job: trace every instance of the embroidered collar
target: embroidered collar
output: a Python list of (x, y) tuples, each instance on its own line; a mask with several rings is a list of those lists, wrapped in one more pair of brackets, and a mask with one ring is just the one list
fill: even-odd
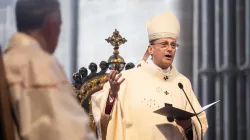
[[(141, 68), (151, 75), (155, 78), (157, 78), (159, 80), (164, 81), (168, 81), (173, 79), (173, 77), (177, 76), (179, 73), (177, 69), (176, 70), (176, 66), (175, 68), (173, 65), (171, 70), (163, 70), (159, 68), (157, 68), (154, 66), (151, 65), (153, 64), (148, 64), (147, 62), (143, 61), (141, 63)], [(164, 72), (165, 71), (167, 72)]]
[(151, 63), (149, 63), (153, 66), (152, 67), (164, 73), (170, 73), (171, 71), (171, 67), (166, 68), (168, 69), (163, 69), (156, 65), (157, 64)]

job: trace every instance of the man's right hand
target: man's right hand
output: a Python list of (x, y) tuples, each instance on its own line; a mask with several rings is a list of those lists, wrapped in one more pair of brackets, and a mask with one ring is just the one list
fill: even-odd
[(111, 89), (111, 91), (110, 95), (113, 99), (114, 98), (116, 97), (118, 92), (119, 92), (121, 83), (126, 79), (124, 78), (120, 79), (122, 75), (123, 74), (119, 74), (118, 71), (114, 70), (111, 70), (110, 72), (109, 81)]

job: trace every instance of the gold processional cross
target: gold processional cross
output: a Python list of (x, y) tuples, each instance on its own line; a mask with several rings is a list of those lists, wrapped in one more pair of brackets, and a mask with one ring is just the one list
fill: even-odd
[(120, 35), (118, 30), (116, 28), (115, 31), (114, 31), (112, 36), (107, 38), (108, 39), (104, 39), (114, 47), (114, 51), (113, 53), (114, 55), (118, 55), (119, 53), (119, 51), (118, 50), (120, 45), (124, 44), (128, 41)]

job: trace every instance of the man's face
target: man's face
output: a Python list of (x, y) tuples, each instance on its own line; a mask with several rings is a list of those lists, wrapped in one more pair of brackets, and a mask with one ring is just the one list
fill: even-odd
[(152, 44), (148, 46), (148, 50), (150, 54), (151, 54), (153, 58), (153, 62), (158, 66), (163, 69), (165, 69), (172, 65), (173, 59), (174, 61), (175, 54), (177, 47), (176, 40), (171, 38), (163, 38), (161, 39), (155, 40)]
[(62, 21), (61, 18), (61, 13), (59, 9), (49, 17), (45, 24), (44, 29), (44, 36), (47, 44), (47, 48), (49, 53), (54, 53), (55, 50), (57, 45), (59, 36), (60, 34)]

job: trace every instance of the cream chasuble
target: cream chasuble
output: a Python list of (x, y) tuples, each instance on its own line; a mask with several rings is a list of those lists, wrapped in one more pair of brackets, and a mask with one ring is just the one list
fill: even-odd
[[(174, 122), (168, 122), (167, 118), (158, 114), (152, 112), (164, 106), (165, 103), (171, 104), (175, 107), (191, 112), (193, 112), (182, 90), (178, 88), (178, 83), (181, 82), (193, 105), (196, 111), (197, 112), (201, 111), (201, 107), (194, 94), (189, 80), (177, 71), (176, 67), (172, 67), (171, 71), (167, 70), (163, 71), (150, 64), (148, 64), (143, 61), (141, 67), (126, 71), (122, 73), (125, 80), (122, 84), (116, 100), (114, 104), (113, 109), (110, 115), (105, 115), (105, 108), (109, 90), (109, 82), (104, 86), (103, 90), (92, 95), (92, 107), (95, 120), (98, 128), (98, 132), (102, 139), (111, 140), (182, 140), (186, 139), (184, 131), (181, 127)], [(199, 123), (197, 119), (194, 116), (192, 119), (194, 140), (200, 139), (200, 135), (201, 131)], [(205, 111), (199, 115), (199, 117), (203, 126), (203, 134), (205, 133), (208, 127)]]
[[(20, 135), (22, 140), (92, 140), (96, 138), (89, 128), (89, 120), (87, 115), (77, 102), (73, 95), (73, 92), (61, 66), (58, 63), (55, 57), (45, 52), (33, 38), (21, 33), (16, 33), (11, 39), (7, 50), (4, 57), (5, 61), (5, 65), (8, 83), (9, 83), (12, 101), (12, 106), (14, 109), (14, 113), (17, 119), (18, 123), (16, 126)], [(16, 140), (20, 140), (20, 136), (16, 136)]]

